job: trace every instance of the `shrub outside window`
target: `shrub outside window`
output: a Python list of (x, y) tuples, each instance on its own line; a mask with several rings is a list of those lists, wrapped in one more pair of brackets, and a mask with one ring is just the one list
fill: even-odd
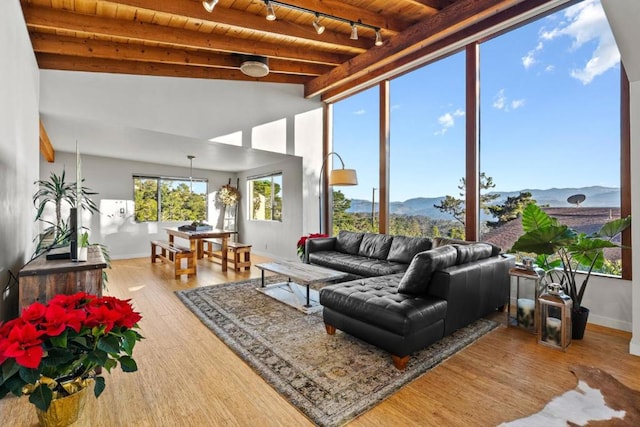
[(249, 194), (251, 194), (250, 211), (250, 219), (261, 221), (282, 221), (282, 208), (283, 204), (282, 195), (282, 172), (249, 179), (248, 183), (249, 187)]

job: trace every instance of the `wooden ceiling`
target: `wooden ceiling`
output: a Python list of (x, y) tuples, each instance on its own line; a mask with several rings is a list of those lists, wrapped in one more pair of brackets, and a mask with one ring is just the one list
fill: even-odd
[[(211, 13), (207, 12), (199, 0), (21, 0), (24, 15), (40, 69), (48, 69), (163, 76), (304, 84), (306, 97), (322, 95), (323, 99), (338, 94), (413, 61), (456, 40), (551, 0), (290, 0), (283, 3), (379, 28), (384, 42), (376, 47), (374, 28), (358, 27), (358, 40), (352, 40), (350, 23), (322, 16), (321, 23), (327, 28), (323, 34), (317, 34), (312, 25), (315, 14), (274, 4), (277, 20), (267, 22), (265, 2), (261, 0), (220, 0)], [(258, 79), (246, 76), (239, 69), (242, 55), (259, 55), (269, 58), (270, 74)]]

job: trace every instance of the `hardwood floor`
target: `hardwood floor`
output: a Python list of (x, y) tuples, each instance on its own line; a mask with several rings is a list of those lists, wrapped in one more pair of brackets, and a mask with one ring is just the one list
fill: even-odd
[[(145, 338), (133, 352), (139, 368), (137, 373), (126, 374), (117, 369), (106, 375), (107, 388), (99, 400), (91, 397), (78, 426), (240, 426), (257, 425), (280, 426), (301, 426), (313, 424), (269, 386), (195, 317), (174, 295), (175, 290), (259, 277), (259, 269), (252, 267), (250, 273), (220, 272), (220, 266), (205, 260), (199, 261), (197, 277), (174, 280), (172, 267), (159, 264), (152, 265), (148, 258), (113, 261), (113, 269), (109, 271), (108, 294), (132, 299), (136, 309), (144, 315), (140, 324)], [(640, 357), (628, 355), (629, 334), (600, 327), (589, 327), (583, 341), (575, 341), (565, 353), (536, 344), (534, 336), (520, 330), (502, 326), (426, 374), (417, 379), (371, 410), (348, 424), (354, 426), (418, 425), (457, 426), (491, 426), (539, 411), (551, 398), (575, 387), (578, 382), (568, 368), (576, 364), (592, 365), (605, 370), (630, 387), (640, 390)], [(0, 426), (31, 426), (37, 423), (35, 412), (27, 397), (17, 398), (11, 396), (0, 400)], [(496, 312), (495, 320), (503, 321), (505, 315)], [(260, 257), (252, 256), (254, 264), (261, 261)]]

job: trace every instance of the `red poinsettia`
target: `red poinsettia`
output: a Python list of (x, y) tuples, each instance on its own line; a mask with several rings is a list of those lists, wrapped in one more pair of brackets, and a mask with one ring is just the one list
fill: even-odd
[(30, 401), (43, 410), (47, 410), (55, 392), (59, 396), (68, 395), (67, 391), (61, 384), (63, 380), (93, 377), (95, 381), (94, 394), (99, 397), (105, 386), (104, 377), (95, 374), (95, 369), (101, 367), (108, 372), (119, 364), (124, 372), (132, 372), (138, 370), (132, 355), (134, 344), (143, 338), (136, 330), (142, 317), (139, 313), (134, 311), (129, 300), (123, 300), (113, 297), (100, 297), (80, 292), (72, 295), (57, 295), (46, 305), (37, 302), (24, 309), (21, 317), (0, 324), (0, 399), (10, 392), (18, 396), (24, 393), (31, 394)]
[(304, 236), (303, 236), (298, 240), (297, 245), (297, 253), (300, 258), (303, 259), (305, 254), (305, 246), (307, 239), (320, 238), (324, 238), (328, 237), (328, 235), (323, 233), (311, 233), (311, 234)]

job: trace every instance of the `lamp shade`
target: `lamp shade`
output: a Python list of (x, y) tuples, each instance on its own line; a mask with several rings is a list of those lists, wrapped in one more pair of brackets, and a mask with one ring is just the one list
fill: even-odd
[(356, 185), (358, 184), (356, 170), (352, 169), (335, 169), (330, 172), (329, 181), (329, 185), (334, 186), (341, 186)]

